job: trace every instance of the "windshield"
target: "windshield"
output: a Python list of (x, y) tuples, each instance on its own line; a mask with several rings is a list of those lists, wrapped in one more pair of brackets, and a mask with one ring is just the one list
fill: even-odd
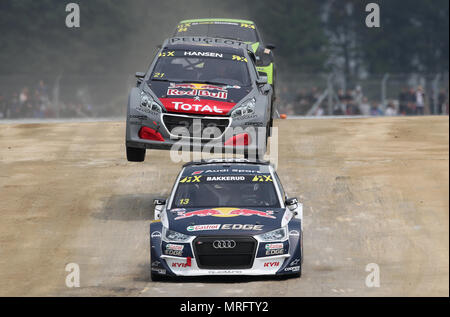
[(220, 38), (229, 38), (241, 41), (254, 43), (259, 41), (254, 24), (239, 23), (231, 22), (206, 21), (204, 22), (200, 22), (186, 23), (178, 25), (176, 30), (174, 36), (204, 36)]
[(171, 208), (203, 208), (226, 207), (249, 207), (272, 208), (280, 208), (280, 203), (270, 174), (259, 174), (257, 175), (234, 175), (212, 176), (187, 176), (180, 179)]
[(178, 50), (170, 51), (164, 50), (160, 55), (151, 76), (150, 80), (159, 80), (175, 82), (194, 82), (229, 85), (249, 86), (251, 82), (247, 65), (247, 57), (230, 54), (212, 52), (198, 51), (190, 51)]

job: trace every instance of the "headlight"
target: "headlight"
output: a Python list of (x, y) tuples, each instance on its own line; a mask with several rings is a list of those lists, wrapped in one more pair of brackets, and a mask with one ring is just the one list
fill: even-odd
[(253, 98), (249, 100), (248, 100), (241, 105), (241, 106), (236, 109), (232, 111), (231, 116), (233, 118), (242, 116), (254, 113), (255, 111), (255, 106), (256, 100), (257, 99)]
[(187, 241), (192, 237), (178, 232), (167, 229), (164, 226), (163, 228), (163, 238), (165, 241), (178, 242), (185, 242)]
[(141, 92), (141, 106), (145, 107), (157, 112), (161, 113), (162, 111), (162, 109), (160, 105), (154, 101), (154, 99), (150, 96), (143, 92)]
[(268, 232), (260, 235), (257, 237), (262, 241), (266, 241), (264, 242), (271, 241), (278, 241), (285, 240), (287, 236), (287, 232), (286, 227), (282, 227), (284, 228), (277, 229), (273, 231)]

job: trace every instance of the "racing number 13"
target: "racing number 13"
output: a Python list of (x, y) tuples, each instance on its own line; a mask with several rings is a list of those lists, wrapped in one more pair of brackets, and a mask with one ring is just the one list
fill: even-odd
[(189, 198), (185, 198), (187, 199), (180, 199), (180, 205), (185, 205), (189, 204)]

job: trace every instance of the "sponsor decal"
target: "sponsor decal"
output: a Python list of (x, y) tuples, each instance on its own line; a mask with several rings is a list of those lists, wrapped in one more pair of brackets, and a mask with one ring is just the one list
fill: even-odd
[(275, 243), (271, 244), (266, 244), (265, 247), (266, 250), (281, 249), (285, 248), (284, 247), (283, 243)]
[(166, 270), (165, 269), (151, 268), (151, 270), (157, 272), (159, 274), (164, 275), (166, 274)]
[(174, 57), (175, 51), (165, 51), (163, 52), (162, 52), (157, 56), (162, 57)]
[(160, 262), (158, 261), (153, 261), (151, 264), (152, 267), (158, 267), (160, 264)]
[(214, 275), (217, 274), (221, 275), (224, 274), (242, 274), (243, 272), (239, 270), (212, 270), (208, 271), (208, 274)]
[(184, 262), (172, 262), (171, 266), (174, 267), (178, 268), (182, 268), (191, 267), (191, 259), (192, 258), (188, 257), (187, 256), (185, 264)]
[(186, 212), (177, 212), (178, 216), (175, 220), (188, 218), (196, 216), (205, 217), (203, 216), (224, 217), (248, 216), (258, 216), (267, 218), (276, 219), (273, 215), (273, 211), (265, 211), (245, 209), (229, 208), (216, 208), (214, 209), (208, 209), (198, 210)]
[(285, 271), (289, 271), (296, 272), (300, 270), (300, 266), (297, 266), (293, 267), (288, 267), (283, 270)]
[(166, 255), (177, 256), (182, 256), (182, 251), (176, 250), (164, 250), (164, 254)]
[(301, 259), (295, 259), (295, 260), (291, 262), (289, 266), (295, 266), (299, 264), (300, 260)]
[(184, 249), (184, 245), (168, 244), (166, 246), (167, 251), (168, 250), (175, 250), (182, 251)]
[(264, 225), (243, 224), (209, 224), (207, 225), (199, 225), (189, 226), (187, 227), (187, 231), (200, 231), (219, 230), (249, 230), (258, 231), (262, 230), (263, 226)]
[(167, 95), (170, 96), (198, 96), (193, 98), (195, 101), (199, 101), (201, 96), (202, 97), (207, 97), (219, 99), (225, 99), (225, 101), (228, 97), (228, 93), (224, 91), (214, 92), (213, 92), (206, 90), (181, 90), (170, 88), (167, 91)]
[(244, 62), (248, 62), (247, 58), (243, 56), (233, 55), (232, 56), (232, 60), (240, 61)]
[(176, 89), (180, 88), (196, 90), (219, 90), (225, 92), (229, 91), (227, 89), (231, 88), (240, 89), (241, 87), (237, 85), (231, 85), (221, 86), (208, 84), (198, 83), (170, 83), (169, 88), (170, 89)]
[(255, 25), (253, 24), (243, 23), (242, 22), (240, 26), (244, 28), (256, 29)]
[(290, 236), (299, 236), (300, 235), (299, 231), (295, 230), (291, 230), (289, 233)]
[(180, 180), (179, 183), (193, 183), (200, 182), (202, 177), (201, 175), (199, 176), (187, 176)]
[(273, 182), (272, 177), (271, 179), (271, 175), (255, 175), (252, 180), (254, 182)]
[(209, 115), (226, 115), (235, 105), (235, 103), (213, 100), (203, 100), (197, 101), (193, 99), (187, 98), (160, 98), (160, 100), (163, 104), (167, 111), (171, 112), (186, 113), (202, 114)]
[(223, 58), (223, 54), (219, 53), (213, 52), (189, 51), (185, 51), (184, 54), (184, 56), (193, 56), (210, 57), (219, 58)]
[[(263, 123), (261, 122), (245, 122), (245, 125), (248, 126), (262, 127), (263, 125)], [(249, 119), (249, 117), (248, 115), (247, 118), (244, 119)], [(253, 118), (257, 116), (255, 115), (254, 115)]]
[(161, 238), (161, 233), (160, 231), (156, 231), (151, 234), (151, 238)]
[(242, 224), (223, 224), (221, 227), (222, 230), (262, 230), (263, 225)]
[(243, 181), (245, 180), (245, 176), (210, 176), (206, 178), (206, 181)]
[(282, 249), (275, 249), (271, 250), (267, 250), (266, 253), (267, 256), (278, 255), (284, 254), (284, 250)]
[[(243, 46), (247, 45), (245, 42), (228, 39), (215, 38), (205, 37), (175, 37), (177, 38), (172, 38), (170, 39), (170, 43), (186, 42), (194, 42), (210, 44), (223, 44), (232, 45)], [(182, 31), (178, 32), (183, 32), (187, 30), (187, 27), (181, 27)], [(225, 55), (229, 55), (231, 54), (227, 54)]]
[(202, 173), (204, 171), (199, 170), (201, 171), (195, 171), (191, 174), (193, 175), (197, 175)]
[(129, 118), (132, 119), (146, 120), (148, 119), (147, 116), (139, 115), (129, 115)]
[(187, 231), (200, 231), (215, 230), (219, 230), (220, 226), (220, 224), (209, 224), (205, 225), (199, 225), (189, 226), (187, 227)]
[(275, 262), (266, 262), (264, 263), (264, 267), (278, 267), (280, 264), (281, 263), (277, 261)]

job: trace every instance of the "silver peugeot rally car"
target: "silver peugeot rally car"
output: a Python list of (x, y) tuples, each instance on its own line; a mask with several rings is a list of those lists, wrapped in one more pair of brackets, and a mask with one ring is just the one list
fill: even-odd
[(145, 159), (146, 149), (203, 150), (208, 146), (221, 152), (256, 153), (257, 158), (264, 155), (270, 130), (272, 111), (272, 87), (267, 82), (267, 77), (259, 75), (255, 65), (255, 56), (246, 43), (231, 40), (195, 37), (171, 38), (165, 41), (146, 73), (135, 73), (138, 80), (137, 87), (132, 88), (129, 96), (126, 126), (126, 152), (128, 161), (141, 162)]
[(282, 275), (301, 276), (303, 255), (302, 246), (302, 226), (303, 208), (296, 198), (288, 198), (272, 165), (267, 162), (242, 159), (212, 160), (184, 164), (168, 199), (155, 199), (155, 220), (150, 224), (151, 276), (153, 280), (160, 280), (168, 277), (183, 276), (227, 275)]

